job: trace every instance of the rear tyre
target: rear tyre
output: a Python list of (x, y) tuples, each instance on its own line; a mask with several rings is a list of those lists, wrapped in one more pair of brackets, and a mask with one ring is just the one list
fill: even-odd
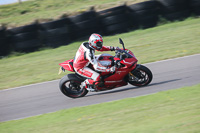
[(81, 86), (81, 82), (83, 81), (74, 74), (69, 74), (65, 76), (60, 80), (59, 85), (61, 92), (65, 95), (71, 98), (75, 98), (84, 97), (88, 92), (88, 90), (87, 90)]
[(137, 65), (137, 66), (136, 70), (133, 70), (130, 75), (130, 72), (128, 75), (128, 82), (132, 85), (140, 87), (148, 85), (152, 80), (153, 76), (151, 71), (146, 67), (142, 65)]

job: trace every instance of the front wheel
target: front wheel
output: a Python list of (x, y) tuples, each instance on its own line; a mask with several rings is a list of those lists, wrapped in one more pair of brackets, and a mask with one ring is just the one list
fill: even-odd
[(63, 76), (59, 83), (59, 86), (62, 93), (67, 96), (71, 98), (77, 98), (85, 96), (88, 92), (88, 90), (87, 90), (83, 87), (81, 85), (82, 80), (81, 80), (74, 74), (67, 74), (69, 75), (65, 75), (64, 78)]
[(132, 70), (134, 71), (129, 72), (128, 76), (127, 79), (128, 77), (128, 82), (133, 85), (136, 86), (138, 86), (139, 87), (148, 85), (152, 80), (153, 76), (151, 71), (146, 67), (142, 65), (137, 65), (136, 69)]

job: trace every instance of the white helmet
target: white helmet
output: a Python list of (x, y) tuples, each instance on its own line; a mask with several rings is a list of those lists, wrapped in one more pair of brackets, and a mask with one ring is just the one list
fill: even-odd
[(101, 35), (95, 33), (91, 35), (89, 39), (89, 42), (90, 46), (94, 48), (95, 49), (100, 50), (102, 48), (103, 44), (103, 39)]

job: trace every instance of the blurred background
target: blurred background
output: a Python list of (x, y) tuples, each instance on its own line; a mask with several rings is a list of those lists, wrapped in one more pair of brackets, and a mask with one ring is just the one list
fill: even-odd
[[(197, 27), (200, 27), (200, 0), (97, 0), (30, 0), (20, 3), (16, 0), (15, 3), (0, 5), (0, 83), (1, 89), (23, 85), (51, 80), (57, 79), (62, 77), (57, 75), (58, 64), (63, 61), (74, 57), (76, 51), (82, 42), (87, 40), (92, 33), (99, 33), (104, 37), (105, 45), (115, 46), (119, 46), (118, 39), (119, 37), (123, 39), (127, 48), (134, 52), (140, 63), (144, 63), (171, 58), (199, 53), (200, 32)], [(0, 0), (1, 3), (10, 2), (7, 0)]]
[(18, 2), (19, 3), (24, 1), (28, 1), (26, 0), (1, 0), (0, 3), (0, 5), (4, 5), (13, 3), (17, 3)]
[[(147, 87), (139, 89), (137, 88), (126, 88), (98, 95), (94, 94), (89, 96), (84, 99), (67, 99), (59, 92), (57, 82), (48, 82), (46, 87), (39, 82), (50, 81), (58, 79), (69, 73), (65, 72), (58, 76), (59, 64), (69, 59), (73, 59), (78, 48), (83, 41), (88, 41), (89, 36), (94, 32), (103, 35), (104, 45), (109, 46), (117, 46), (122, 47), (119, 43), (119, 38), (123, 39), (126, 48), (132, 51), (141, 64), (191, 55), (200, 54), (200, 0), (29, 0), (25, 1), (13, 0), (0, 0), (0, 89), (1, 93), (0, 108), (0, 118), (13, 116), (17, 115), (21, 118), (30, 113), (41, 114), (52, 109), (63, 105), (65, 109), (67, 104), (77, 106), (77, 101), (82, 106), (85, 101), (91, 103), (96, 100), (99, 101), (122, 96), (127, 97), (139, 94), (144, 96), (136, 98), (119, 101), (111, 102), (107, 104), (80, 108), (75, 108), (71, 110), (63, 110), (56, 113), (47, 114), (22, 120), (0, 123), (0, 133), (16, 132), (20, 133), (51, 132), (119, 132), (178, 132), (200, 132), (199, 107), (200, 100), (199, 91), (200, 85), (181, 89), (175, 91), (163, 92), (150, 96), (146, 96), (140, 91), (145, 91), (149, 94), (151, 91), (164, 90), (167, 88), (174, 88), (199, 82), (199, 64), (187, 63), (188, 58), (181, 58), (186, 60), (183, 66), (178, 59), (173, 61), (176, 65), (166, 62), (160, 62), (161, 66), (153, 67), (158, 64), (153, 62), (152, 70), (154, 77), (154, 83)], [(7, 88), (19, 87), (19, 89), (9, 89)], [(32, 83), (40, 83), (31, 87)], [(28, 86), (20, 88), (25, 85), (29, 85)], [(168, 67), (164, 67), (166, 63)]]
[(192, 16), (198, 16), (200, 13), (200, 2), (196, 0), (120, 0), (101, 0), (103, 1), (87, 0), (62, 0), (58, 1), (50, 0), (34, 0), (21, 2), (25, 0), (0, 0), (1, 4), (6, 4), (15, 2), (15, 4), (3, 5), (0, 8), (0, 41), (1, 39), (0, 45), (1, 49), (0, 52), (0, 56), (5, 56), (14, 51), (17, 52), (32, 52), (41, 48), (50, 47), (55, 48), (60, 46), (69, 44), (75, 41), (88, 38), (89, 35), (96, 32), (106, 36), (133, 31), (139, 29), (144, 29), (151, 28), (169, 21), (181, 21)]

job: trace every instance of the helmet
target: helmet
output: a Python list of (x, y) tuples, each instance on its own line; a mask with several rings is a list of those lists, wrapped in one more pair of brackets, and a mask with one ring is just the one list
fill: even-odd
[(89, 43), (92, 48), (99, 50), (102, 48), (103, 44), (103, 39), (101, 35), (97, 34), (96, 35), (95, 33), (91, 35), (89, 39)]

